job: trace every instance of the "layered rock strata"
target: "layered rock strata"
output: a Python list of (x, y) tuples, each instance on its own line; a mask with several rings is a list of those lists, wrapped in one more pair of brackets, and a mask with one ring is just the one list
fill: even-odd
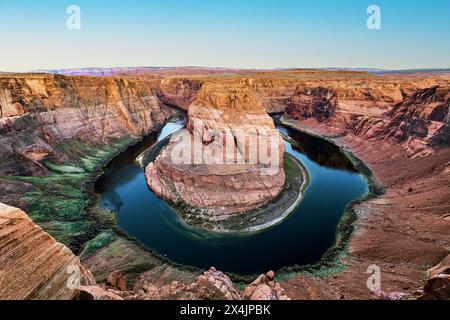
[(284, 147), (282, 140), (275, 128), (272, 120), (250, 90), (244, 86), (225, 86), (212, 83), (203, 85), (195, 100), (189, 107), (187, 131), (174, 135), (167, 146), (152, 164), (146, 168), (146, 176), (150, 187), (160, 196), (178, 204), (183, 203), (193, 207), (207, 210), (207, 216), (221, 216), (245, 212), (257, 208), (274, 199), (282, 190), (285, 180), (283, 165)]
[(78, 140), (94, 143), (104, 143), (125, 136), (142, 136), (161, 126), (171, 113), (162, 106), (148, 82), (110, 78), (78, 77), (68, 77), (57, 75), (0, 75), (0, 175), (30, 175), (45, 174), (47, 171), (44, 165), (45, 159), (52, 159), (60, 163), (70, 160), (63, 152), (59, 152), (55, 147), (65, 141)]
[[(448, 253), (447, 244), (450, 240), (450, 225), (447, 219), (450, 195), (449, 182), (450, 149), (443, 143), (435, 143), (436, 139), (441, 141), (445, 137), (442, 133), (449, 124), (444, 121), (434, 121), (426, 114), (432, 114), (434, 109), (449, 106), (444, 94), (439, 94), (440, 88), (421, 89), (393, 107), (386, 113), (378, 118), (363, 116), (354, 117), (366, 120), (354, 126), (349, 122), (342, 122), (338, 114), (334, 117), (322, 122), (311, 118), (286, 121), (286, 124), (311, 133), (328, 137), (344, 148), (350, 150), (370, 167), (374, 178), (385, 186), (385, 193), (376, 198), (354, 206), (357, 219), (355, 223), (356, 232), (349, 243), (350, 256), (341, 260), (347, 271), (322, 279), (298, 276), (284, 284), (287, 293), (294, 299), (366, 299), (373, 298), (371, 293), (367, 288), (367, 268), (374, 265), (380, 266), (383, 292), (389, 292), (386, 297), (391, 298), (405, 296), (410, 299), (421, 296), (425, 280), (430, 279), (428, 287), (428, 297), (440, 296), (439, 287), (445, 287), (445, 273), (434, 279), (422, 271), (442, 260)], [(419, 142), (420, 148), (412, 148), (411, 141)], [(376, 122), (380, 125), (370, 127)]]
[(80, 250), (84, 243), (96, 236), (99, 231), (114, 222), (114, 215), (104, 211), (88, 208), (92, 186), (100, 168), (115, 155), (129, 145), (138, 141), (144, 136), (159, 129), (172, 114), (172, 110), (159, 101), (150, 83), (146, 81), (111, 78), (81, 77), (68, 77), (59, 75), (37, 74), (1, 74), (0, 79), (0, 201), (16, 206), (24, 210), (43, 228), (74, 251)]
[[(344, 135), (349, 132), (362, 136), (366, 139), (389, 139), (396, 143), (404, 145), (406, 154), (411, 157), (419, 157), (428, 155), (433, 152), (433, 147), (450, 146), (450, 86), (435, 86), (430, 88), (420, 89), (403, 100), (401, 96), (392, 98), (392, 102), (396, 102), (391, 109), (375, 109), (379, 113), (369, 112), (364, 112), (364, 107), (359, 110), (351, 111), (349, 107), (350, 103), (345, 97), (340, 96), (338, 92), (320, 87), (316, 88), (298, 88), (296, 92), (287, 102), (288, 106), (285, 113), (287, 118), (300, 121), (311, 127), (327, 127), (327, 132), (331, 132), (335, 135)], [(368, 111), (370, 105), (365, 107)]]
[(0, 203), (0, 299), (12, 300), (31, 299), (73, 299), (77, 294), (78, 285), (95, 285), (95, 281), (90, 273), (82, 266), (78, 257), (73, 254), (70, 250), (36, 225), (23, 211)]
[(418, 90), (440, 85), (449, 85), (449, 74), (444, 74), (374, 75), (363, 72), (342, 71), (302, 70), (262, 71), (237, 71), (223, 75), (216, 75), (198, 70), (198, 74), (183, 75), (182, 73), (177, 74), (161, 75), (158, 84), (158, 95), (161, 100), (175, 105), (186, 110), (195, 99), (203, 85), (214, 83), (219, 86), (242, 86), (252, 91), (255, 97), (268, 113), (277, 113), (284, 112), (289, 105), (290, 98), (304, 92), (312, 91), (316, 88), (324, 88), (335, 93), (339, 101), (338, 108), (344, 113), (359, 115), (370, 115), (375, 116), (390, 110), (393, 105), (412, 95)]

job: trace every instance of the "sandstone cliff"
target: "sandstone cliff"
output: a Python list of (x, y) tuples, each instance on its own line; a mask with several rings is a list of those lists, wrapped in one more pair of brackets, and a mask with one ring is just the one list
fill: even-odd
[(1, 156), (0, 175), (35, 174), (46, 172), (42, 162), (51, 157), (58, 162), (68, 161), (63, 152), (56, 151), (55, 146), (70, 140), (77, 140), (104, 143), (126, 135), (142, 136), (161, 126), (165, 121), (170, 112), (165, 111), (148, 83), (140, 81), (134, 81), (111, 78), (77, 77), (68, 77), (56, 75), (19, 75), (15, 76), (4, 75), (0, 76), (0, 152)]
[[(0, 300), (22, 300), (26, 299), (41, 300), (67, 300), (71, 299), (92, 300), (160, 300), (186, 299), (201, 300), (242, 300), (241, 294), (230, 279), (223, 273), (213, 268), (203, 273), (190, 282), (172, 281), (166, 284), (159, 283), (152, 281), (148, 274), (144, 271), (128, 291), (126, 281), (119, 269), (110, 274), (106, 282), (100, 285), (96, 282), (91, 272), (84, 267), (77, 256), (34, 223), (22, 210), (0, 203)], [(243, 295), (245, 299), (260, 300), (288, 299), (279, 284), (274, 281), (273, 271), (268, 278), (264, 276), (259, 277)], [(273, 294), (267, 295), (265, 290), (269, 283), (274, 289)], [(266, 284), (260, 279), (267, 279)]]
[[(450, 225), (447, 218), (449, 199), (449, 177), (450, 150), (448, 146), (448, 114), (449, 102), (448, 75), (430, 77), (413, 75), (405, 76), (396, 75), (379, 77), (370, 81), (342, 81), (338, 86), (331, 81), (327, 84), (312, 82), (305, 86), (299, 86), (293, 96), (286, 100), (285, 124), (316, 135), (325, 136), (344, 148), (350, 150), (367, 164), (373, 173), (373, 177), (382, 183), (386, 188), (379, 197), (355, 206), (356, 232), (350, 242), (350, 258), (342, 260), (348, 270), (323, 279), (298, 276), (285, 284), (286, 291), (292, 297), (298, 299), (335, 299), (374, 298), (366, 288), (366, 269), (374, 263), (381, 268), (383, 288), (388, 294), (376, 294), (375, 298), (394, 299), (403, 297), (433, 299), (445, 297), (449, 279), (443, 272), (434, 276), (424, 274), (423, 270), (440, 261), (449, 254), (446, 244), (450, 239)], [(422, 291), (425, 278), (427, 278), (426, 288)]]
[[(66, 247), (60, 243), (34, 223), (22, 210), (0, 203), (0, 299), (13, 300), (33, 299), (38, 300), (66, 300), (70, 299), (121, 300), (123, 295), (121, 291), (126, 291), (126, 287), (123, 281), (110, 281), (102, 287), (98, 285), (90, 272), (80, 263), (80, 259), (76, 256)], [(187, 298), (204, 299), (208, 298), (208, 289), (210, 293), (209, 298), (223, 299), (225, 296), (231, 300), (240, 298), (232, 283), (224, 274), (211, 271), (191, 285), (179, 285), (177, 290), (173, 284), (168, 287), (151, 285), (159, 294), (147, 292), (141, 296), (136, 292), (127, 292), (126, 298), (154, 299), (183, 297)], [(113, 275), (120, 280), (121, 274), (116, 272), (110, 275), (109, 280)], [(140, 282), (142, 286), (151, 286), (145, 280)], [(227, 284), (227, 290), (220, 285), (224, 280)]]
[[(162, 100), (187, 110), (189, 106), (195, 99), (204, 83), (210, 84), (214, 83), (218, 86), (237, 86), (244, 87), (250, 90), (268, 113), (281, 113), (289, 106), (291, 97), (298, 95), (303, 91), (321, 87), (333, 91), (337, 95), (340, 109), (349, 113), (373, 115), (379, 115), (418, 90), (444, 84), (449, 84), (448, 75), (444, 74), (440, 76), (424, 74), (402, 75), (373, 75), (363, 72), (341, 71), (303, 70), (257, 71), (242, 70), (238, 71), (230, 71), (225, 74), (218, 75), (197, 69), (197, 74), (188, 74), (176, 73), (159, 74), (160, 80), (157, 84), (158, 88), (158, 94)], [(154, 74), (147, 74), (148, 77), (154, 77)]]
[(450, 146), (450, 87), (435, 86), (430, 88), (419, 90), (400, 104), (396, 105), (387, 115), (393, 119), (386, 125), (385, 131), (388, 136), (393, 138), (398, 142), (406, 142), (411, 145), (418, 143), (423, 143), (432, 146)]
[(287, 100), (286, 117), (304, 122), (308, 127), (327, 127), (326, 131), (331, 131), (336, 135), (343, 135), (349, 132), (363, 136), (367, 139), (391, 139), (396, 143), (403, 144), (407, 154), (412, 157), (425, 156), (433, 152), (432, 147), (449, 146), (450, 88), (444, 85), (417, 90), (404, 97), (398, 92), (393, 91), (383, 92), (383, 97), (378, 97), (365, 93), (359, 96), (358, 100), (354, 100), (361, 92), (357, 89), (349, 92), (345, 95), (335, 89), (328, 89), (321, 87), (299, 87), (293, 96)]

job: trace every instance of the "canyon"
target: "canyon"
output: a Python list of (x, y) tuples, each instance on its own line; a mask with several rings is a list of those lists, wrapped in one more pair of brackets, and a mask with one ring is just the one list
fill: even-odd
[[(162, 299), (190, 298), (195, 299), (363, 299), (373, 297), (366, 285), (368, 267), (375, 264), (382, 269), (382, 290), (386, 292), (404, 292), (410, 298), (448, 298), (450, 287), (448, 275), (448, 245), (450, 238), (450, 76), (444, 73), (392, 74), (375, 75), (363, 72), (312, 70), (290, 70), (268, 71), (180, 69), (167, 70), (109, 71), (102, 76), (45, 74), (0, 74), (0, 201), (9, 206), (0, 206), (0, 251), (0, 298), (61, 298)], [(97, 207), (92, 185), (106, 163), (126, 148), (159, 129), (170, 119), (177, 116), (180, 108), (188, 113), (187, 135), (194, 136), (196, 124), (222, 132), (230, 132), (234, 143), (236, 129), (249, 127), (273, 129), (274, 125), (268, 114), (279, 114), (284, 125), (331, 141), (362, 160), (371, 169), (366, 172), (377, 184), (370, 199), (355, 203), (351, 209), (354, 219), (349, 228), (350, 236), (346, 252), (338, 252), (337, 261), (300, 272), (294, 272), (275, 279), (272, 272), (260, 277), (243, 292), (239, 292), (226, 275), (214, 269), (205, 272), (172, 263), (138, 243), (116, 228), (114, 213)], [(160, 196), (175, 202), (180, 198), (191, 206), (212, 209), (211, 216), (231, 215), (256, 208), (276, 198), (285, 183), (285, 172), (281, 168), (275, 176), (259, 177), (260, 164), (232, 167), (220, 164), (211, 170), (205, 166), (182, 166), (174, 164), (169, 156), (174, 145), (171, 141), (146, 171), (150, 187)], [(62, 275), (60, 266), (74, 263), (87, 272), (79, 292), (66, 291), (64, 284), (69, 275)], [(27, 264), (36, 259), (44, 274), (36, 280)], [(129, 291), (116, 288), (118, 280), (110, 280), (114, 272), (116, 278), (123, 276)], [(20, 266), (30, 278), (12, 275), (11, 266)], [(214, 143), (211, 138), (200, 134), (204, 146)], [(276, 146), (283, 165), (283, 145), (280, 141)], [(53, 290), (41, 289), (50, 284)], [(49, 255), (60, 259), (45, 259)]]

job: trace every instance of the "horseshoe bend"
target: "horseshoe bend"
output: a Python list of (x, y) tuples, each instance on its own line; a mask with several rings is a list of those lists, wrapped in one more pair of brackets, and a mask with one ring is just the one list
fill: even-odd
[[(188, 108), (187, 136), (176, 136), (171, 139), (167, 148), (146, 169), (147, 180), (151, 188), (159, 195), (175, 202), (182, 201), (193, 207), (207, 210), (206, 215), (218, 216), (243, 213), (261, 206), (277, 197), (286, 182), (283, 165), (284, 151), (282, 140), (272, 120), (248, 87), (238, 84), (205, 83), (199, 91), (196, 98)], [(185, 161), (176, 161), (175, 148), (185, 149)], [(181, 162), (178, 166), (174, 162)]]
[[(86, 69), (35, 73), (0, 73), (0, 230), (0, 299), (226, 299), (230, 300), (277, 299), (366, 299), (370, 298), (449, 299), (450, 288), (448, 246), (450, 231), (450, 76), (447, 72), (375, 73), (361, 71), (297, 69), (273, 70), (186, 68), (122, 68), (103, 70)], [(374, 264), (380, 268), (383, 279), (383, 292), (367, 290), (367, 269)], [(80, 271), (79, 281), (71, 287), (69, 268)]]

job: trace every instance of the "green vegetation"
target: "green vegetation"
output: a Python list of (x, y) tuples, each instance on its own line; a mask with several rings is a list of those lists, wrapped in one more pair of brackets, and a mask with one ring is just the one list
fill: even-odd
[(86, 241), (90, 240), (103, 230), (115, 226), (115, 214), (95, 205), (97, 199), (93, 191), (93, 186), (104, 164), (116, 155), (118, 150), (123, 150), (137, 139), (126, 137), (121, 139), (111, 139), (108, 143), (100, 144), (94, 144), (75, 140), (67, 141), (55, 146), (56, 150), (67, 156), (71, 160), (56, 164), (56, 159), (46, 162), (45, 165), (48, 170), (48, 174), (44, 176), (18, 176), (10, 177), (6, 179), (24, 182), (32, 186), (31, 190), (23, 194), (21, 199), (28, 214), (31, 218), (59, 241), (66, 245), (75, 252), (79, 252)]
[(94, 252), (103, 247), (113, 242), (117, 239), (117, 237), (116, 233), (112, 230), (108, 230), (103, 232), (102, 232), (93, 239), (91, 240), (86, 244), (85, 248), (80, 256), (81, 259), (85, 259), (91, 257)]

